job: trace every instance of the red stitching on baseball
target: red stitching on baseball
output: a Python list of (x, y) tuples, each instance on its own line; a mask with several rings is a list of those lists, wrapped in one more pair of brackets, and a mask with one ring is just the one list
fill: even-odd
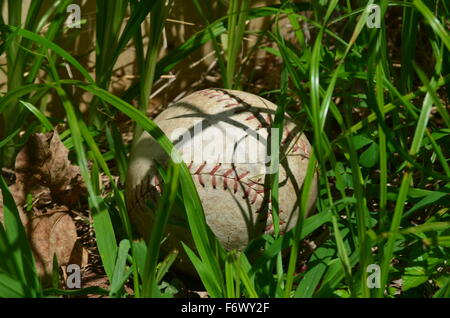
[(239, 180), (245, 177), (249, 174), (250, 174), (250, 171), (247, 171), (237, 176), (237, 180)]
[[(265, 231), (266, 232), (273, 230), (274, 226), (272, 214), (272, 211), (270, 210), (267, 215), (267, 222), (272, 221), (272, 223), (266, 226)], [(281, 208), (278, 215), (279, 219), (279, 226), (286, 224), (286, 221), (282, 219), (282, 215), (284, 214), (282, 209)], [(280, 234), (283, 235), (284, 233), (285, 232), (280, 230)]]
[[(274, 229), (274, 225), (272, 222), (271, 224), (266, 226), (265, 230), (266, 232), (270, 231)], [(286, 222), (280, 219), (279, 222), (279, 224), (280, 226), (286, 223)], [(281, 230), (280, 233), (281, 235)]]
[(234, 179), (234, 188), (233, 189), (234, 193), (237, 193), (238, 189), (238, 184), (239, 186), (238, 181), (237, 179)]
[(285, 138), (280, 142), (284, 145), (288, 140), (290, 138), (291, 132), (287, 127), (285, 130)]
[(153, 185), (159, 193), (162, 193), (162, 189), (160, 181), (157, 175), (156, 174), (153, 178)]
[(230, 97), (225, 97), (227, 98), (223, 98), (216, 101), (219, 102), (220, 102), (232, 100)]
[(218, 97), (219, 97), (223, 96), (223, 92), (222, 94), (214, 95), (209, 95), (208, 98), (211, 99)]
[(256, 190), (252, 201), (251, 200), (251, 204), (254, 204), (256, 201), (258, 196), (258, 192)]
[(215, 174), (220, 167), (221, 167), (221, 163), (217, 164), (210, 172), (211, 177), (212, 175), (212, 185), (215, 190), (216, 188), (216, 176)]
[(208, 163), (204, 162), (201, 166), (200, 164), (200, 167), (196, 170), (194, 174), (196, 175), (200, 174), (203, 169), (206, 165)]
[(204, 90), (200, 92), (202, 96), (203, 95), (204, 96), (208, 96), (217, 92), (218, 91), (207, 89)]
[(202, 176), (201, 174), (197, 174), (199, 184), (203, 187), (205, 187), (205, 183), (203, 181)]
[(300, 140), (300, 144), (303, 149), (302, 149), (305, 155), (308, 156), (309, 154), (308, 148), (306, 142), (305, 144), (304, 140)]
[(217, 178), (221, 178), (223, 183), (223, 189), (226, 190), (228, 189), (228, 180), (233, 180), (232, 191), (235, 193), (239, 192), (240, 184), (243, 189), (244, 193), (244, 198), (249, 197), (252, 191), (254, 195), (250, 203), (253, 204), (257, 201), (258, 196), (265, 193), (267, 189), (255, 189), (252, 187), (256, 185), (264, 188), (264, 184), (258, 183), (262, 180), (259, 177), (256, 181), (252, 180), (246, 181), (240, 181), (249, 175), (251, 171), (246, 171), (238, 174), (235, 167), (228, 168), (223, 174), (218, 173), (221, 166), (222, 168), (222, 163), (218, 163), (214, 165), (210, 172), (203, 172), (205, 167), (208, 164), (204, 162), (193, 172), (192, 162), (189, 166), (189, 169), (192, 175), (197, 176), (198, 183), (203, 187), (207, 186), (202, 177), (206, 175), (211, 177), (211, 184), (214, 189), (218, 188), (217, 187)]
[(233, 104), (228, 104), (223, 107), (227, 108), (232, 107), (240, 105), (240, 103), (231, 103)]
[(257, 128), (259, 129), (265, 127), (270, 127), (272, 123), (272, 119), (269, 113), (264, 120), (264, 122), (260, 122)]
[(222, 163), (217, 164), (210, 172), (210, 175), (214, 175), (220, 167), (221, 167)]
[(212, 175), (212, 183), (213, 189), (216, 189), (216, 176), (214, 175)]
[(222, 176), (227, 177), (234, 172), (234, 168), (230, 168), (225, 172), (226, 173)]
[(246, 188), (248, 189), (244, 190), (244, 193), (242, 197), (244, 199), (248, 198), (249, 194), (251, 190), (251, 188)]

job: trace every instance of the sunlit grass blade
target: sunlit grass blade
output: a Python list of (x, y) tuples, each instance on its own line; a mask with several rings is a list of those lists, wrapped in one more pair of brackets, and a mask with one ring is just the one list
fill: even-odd
[(5, 273), (0, 272), (0, 297), (3, 298), (20, 298), (29, 297), (29, 293), (27, 285), (22, 283), (16, 279)]
[(301, 241), (303, 233), (304, 220), (307, 213), (307, 206), (309, 201), (309, 197), (310, 191), (313, 185), (313, 181), (315, 177), (316, 165), (316, 159), (315, 152), (312, 150), (309, 160), (304, 181), (302, 188), (299, 205), (299, 216), (296, 225), (293, 230), (293, 244), (290, 252), (288, 269), (286, 275), (286, 282), (284, 296), (285, 298), (289, 298), (293, 284), (293, 280)]
[(236, 84), (234, 80), (236, 72), (236, 65), (241, 48), (245, 28), (245, 24), (247, 19), (250, 2), (249, 0), (230, 0), (228, 6), (228, 26), (226, 50), (227, 59), (226, 70), (226, 81), (225, 88), (235, 88)]
[(198, 274), (208, 293), (211, 297), (216, 298), (223, 297), (222, 291), (220, 290), (220, 286), (215, 282), (215, 278), (211, 275), (211, 271), (207, 268), (204, 262), (196, 255), (192, 249), (182, 242), (183, 247), (190, 260), (194, 266)]
[(309, 268), (302, 279), (297, 287), (295, 292), (294, 297), (301, 298), (308, 298), (312, 297), (323, 276), (332, 257), (335, 253), (334, 249), (330, 248), (323, 247), (319, 247), (314, 253), (309, 263)]
[(236, 284), (240, 277), (236, 277), (236, 273), (238, 275), (240, 274), (235, 272), (234, 265), (236, 261), (236, 252), (234, 251), (230, 251), (232, 252), (229, 252), (225, 260), (224, 272), (225, 276), (225, 286), (226, 288), (225, 293), (225, 297), (230, 298), (234, 298), (238, 295), (235, 294), (235, 281), (236, 279)]
[[(248, 274), (249, 273), (248, 268), (245, 268), (245, 265), (243, 266), (241, 259), (245, 257), (245, 255), (241, 254), (239, 254), (237, 259), (234, 263), (234, 268), (235, 272), (238, 276), (243, 286), (244, 286), (249, 298), (258, 298), (258, 293), (255, 288), (254, 283), (254, 282), (250, 277)], [(235, 295), (238, 296), (240, 295)]]
[(113, 56), (112, 64), (116, 64), (115, 63), (119, 55), (136, 33), (139, 32), (142, 23), (151, 11), (156, 2), (157, 1), (143, 1), (139, 2), (135, 1), (136, 3), (132, 10), (131, 15), (122, 33), (121, 34)]
[(9, 260), (10, 257), (15, 266), (9, 268), (19, 282), (28, 287), (23, 292), (28, 297), (38, 297), (42, 295), (42, 289), (38, 278), (33, 255), (28, 239), (13, 197), (10, 192), (6, 183), (2, 176), (0, 176), (0, 188), (2, 192), (3, 200), (4, 230), (2, 225), (0, 224), (2, 235), (1, 239), (2, 251)]
[(20, 101), (20, 103), (24, 106), (31, 112), (35, 115), (45, 128), (47, 131), (51, 131), (55, 128), (53, 126), (47, 118), (41, 111), (31, 104), (27, 102), (23, 101)]
[(102, 259), (105, 270), (109, 277), (112, 277), (117, 253), (117, 245), (112, 224), (107, 207), (100, 195), (95, 191), (89, 171), (86, 152), (83, 146), (83, 139), (79, 120), (74, 109), (65, 92), (60, 86), (56, 86), (55, 88), (62, 101), (68, 120), (69, 125), (71, 129), (74, 145), (77, 155), (77, 159), (80, 170), (87, 187), (89, 195), (89, 202), (92, 209), (92, 215), (96, 232), (97, 243)]
[[(45, 32), (45, 38), (50, 41), (54, 41), (60, 33), (64, 24), (66, 18), (65, 14), (68, 6), (71, 2), (71, 0), (58, 0), (53, 2), (51, 7), (43, 14), (39, 16), (40, 19), (34, 28), (28, 29), (37, 33), (43, 33), (43, 29), (46, 25), (48, 28)], [(41, 47), (35, 51), (34, 50), (35, 55), (31, 69), (25, 79), (25, 83), (31, 83), (35, 82), (39, 72), (42, 68), (42, 64), (44, 60), (46, 51), (46, 47)], [(48, 26), (48, 22), (51, 21), (50, 25)]]
[(449, 51), (450, 51), (450, 36), (448, 31), (444, 27), (438, 19), (421, 0), (413, 0), (414, 5), (420, 12), (425, 18), (426, 20), (432, 28), (436, 35), (438, 35), (441, 39)]
[(143, 286), (142, 297), (154, 297), (153, 290), (157, 282), (156, 275), (156, 271), (159, 253), (159, 247), (163, 237), (164, 233), (175, 199), (179, 184), (179, 175), (180, 165), (170, 162), (168, 170), (168, 181), (164, 186), (163, 194), (155, 212), (155, 217), (150, 236), (148, 239), (147, 255), (143, 277)]
[[(403, 175), (398, 198), (396, 202), (395, 208), (390, 227), (390, 232), (395, 232), (399, 229), (403, 214), (405, 201), (407, 197), (407, 193), (411, 183), (412, 175), (411, 164), (407, 163), (407, 168), (404, 172)], [(424, 135), (432, 105), (432, 99), (429, 93), (427, 94), (423, 102), (419, 119), (417, 123), (414, 135), (409, 152), (413, 157), (417, 154), (420, 148), (422, 139)], [(378, 294), (381, 298), (384, 294), (384, 291), (388, 282), (389, 276), (389, 267), (394, 251), (394, 245), (396, 241), (396, 236), (390, 236), (387, 241), (384, 252), (383, 259), (381, 266), (381, 287)], [(420, 72), (418, 68), (416, 69)]]
[[(139, 104), (138, 108), (145, 113), (148, 106), (148, 100), (152, 91), (153, 84), (156, 79), (155, 74), (159, 50), (160, 50), (160, 43), (166, 18), (171, 8), (173, 0), (157, 0), (153, 7), (150, 17), (150, 28), (148, 44), (143, 67), (140, 71), (140, 87)], [(135, 126), (135, 140), (140, 136), (142, 129), (140, 126)]]
[(75, 58), (66, 51), (59, 46), (53, 42), (33, 32), (15, 27), (7, 25), (0, 25), (0, 30), (4, 32), (17, 32), (17, 34), (34, 42), (39, 44), (48, 49), (56, 53), (63, 58), (78, 70), (88, 82), (93, 83), (94, 81), (89, 73)]
[(126, 272), (126, 262), (129, 251), (131, 247), (130, 240), (124, 239), (119, 244), (117, 257), (114, 270), (113, 275), (111, 279), (111, 284), (109, 296), (112, 297), (116, 297), (120, 296), (120, 292), (131, 271)]
[(169, 253), (159, 265), (156, 275), (156, 283), (159, 284), (167, 273), (179, 254), (179, 250), (173, 250), (173, 251)]
[(111, 150), (113, 151), (118, 170), (120, 179), (121, 182), (125, 182), (128, 166), (127, 158), (126, 157), (127, 149), (125, 146), (119, 131), (115, 125), (106, 125), (105, 130), (106, 128), (106, 136)]

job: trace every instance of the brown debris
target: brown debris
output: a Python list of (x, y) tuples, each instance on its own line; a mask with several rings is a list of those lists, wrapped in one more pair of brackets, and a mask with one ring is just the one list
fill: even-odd
[(31, 220), (31, 233), (29, 236), (32, 246), (38, 272), (44, 280), (50, 282), (53, 269), (53, 255), (56, 255), (59, 264), (68, 264), (77, 239), (77, 235), (75, 225), (72, 219), (68, 214), (61, 212), (56, 212), (52, 213), (47, 213), (44, 215), (36, 217)]
[(57, 133), (48, 133), (46, 134), (37, 134), (31, 135), (29, 140), (26, 145), (19, 153), (16, 158), (15, 168), (16, 172), (16, 182), (14, 186), (17, 192), (15, 198), (19, 200), (19, 204), (23, 203), (27, 193), (41, 193), (40, 188), (46, 187), (50, 190), (52, 200), (65, 205), (70, 206), (77, 202), (84, 189), (79, 169), (77, 166), (71, 164), (68, 158), (68, 150), (61, 141)]
[[(45, 287), (50, 284), (53, 267), (53, 258), (56, 254), (59, 266), (67, 264), (78, 264), (84, 267), (87, 262), (87, 251), (78, 243), (77, 228), (70, 214), (70, 207), (78, 202), (85, 189), (78, 167), (71, 164), (68, 158), (68, 150), (61, 141), (57, 133), (32, 134), (27, 143), (17, 156), (15, 164), (15, 171), (7, 171), (10, 180), (16, 180), (9, 188), (17, 206), (23, 224), (27, 233), (36, 263), (37, 270), (42, 279)], [(3, 202), (0, 194), (0, 222), (3, 222)]]

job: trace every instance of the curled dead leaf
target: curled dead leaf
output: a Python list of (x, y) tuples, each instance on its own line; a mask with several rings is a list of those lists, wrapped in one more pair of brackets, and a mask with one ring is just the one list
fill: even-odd
[(19, 203), (24, 203), (27, 194), (32, 194), (34, 198), (44, 193), (43, 188), (49, 188), (51, 199), (55, 202), (70, 206), (77, 202), (85, 189), (81, 176), (79, 168), (71, 163), (68, 158), (69, 151), (61, 141), (57, 133), (48, 133), (46, 134), (34, 134), (30, 136), (29, 140), (23, 149), (17, 155), (15, 164), (16, 176), (16, 182), (12, 187), (15, 192), (17, 192), (16, 199)]

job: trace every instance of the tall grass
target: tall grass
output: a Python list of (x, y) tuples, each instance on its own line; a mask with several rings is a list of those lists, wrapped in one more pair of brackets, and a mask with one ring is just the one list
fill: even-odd
[[(450, 227), (449, 197), (450, 187), (449, 148), (450, 38), (448, 26), (449, 5), (443, 1), (378, 1), (382, 20), (379, 28), (369, 28), (366, 23), (371, 13), (367, 9), (374, 1), (300, 3), (283, 0), (281, 5), (254, 7), (246, 0), (230, 0), (225, 14), (217, 19), (198, 1), (193, 2), (205, 27), (160, 59), (161, 35), (173, 2), (167, 1), (97, 1), (96, 55), (95, 76), (58, 44), (70, 0), (59, 0), (43, 14), (41, 1), (33, 1), (26, 15), (22, 16), (22, 1), (8, 1), (7, 14), (0, 19), (0, 54), (6, 57), (7, 90), (0, 99), (1, 133), (0, 152), (2, 167), (11, 167), (16, 153), (31, 133), (52, 130), (58, 121), (45, 115), (40, 103), (50, 92), (58, 95), (65, 113), (66, 137), (71, 139), (70, 150), (75, 156), (88, 190), (88, 199), (99, 253), (110, 284), (109, 289), (85, 289), (70, 291), (43, 288), (37, 276), (32, 255), (12, 197), (4, 180), (0, 177), (5, 221), (0, 227), (0, 296), (34, 297), (96, 293), (113, 297), (125, 297), (124, 284), (132, 285), (134, 297), (172, 297), (164, 288), (170, 282), (167, 273), (177, 253), (171, 254), (161, 261), (159, 247), (172, 206), (181, 199), (196, 248), (184, 247), (210, 297), (393, 297), (403, 296), (450, 297), (448, 266)], [(279, 106), (274, 125), (282, 128), (281, 115), (288, 111), (301, 125), (314, 144), (299, 202), (300, 217), (295, 228), (284, 235), (264, 235), (254, 240), (244, 252), (224, 251), (206, 224), (200, 199), (186, 165), (171, 163), (164, 177), (165, 191), (156, 211), (156, 220), (148, 242), (138, 241), (128, 218), (123, 189), (129, 150), (110, 117), (119, 111), (136, 122), (135, 138), (144, 130), (151, 134), (167, 153), (172, 153), (173, 144), (145, 114), (154, 82), (209, 40), (213, 44), (223, 87), (247, 89), (251, 84), (241, 77), (245, 55), (263, 49), (281, 62), (279, 87), (265, 87), (266, 92)], [(121, 97), (110, 93), (110, 78), (119, 57), (131, 43), (136, 47), (139, 79)], [(242, 50), (248, 21), (259, 17), (267, 17), (275, 22), (270, 32), (261, 32), (254, 48)], [(78, 99), (67, 92), (74, 86), (93, 95), (88, 118), (84, 118), (77, 107)], [(319, 175), (319, 194), (315, 214), (304, 217), (314, 173)], [(83, 75), (83, 81), (62, 79), (58, 71), (63, 61)], [(379, 287), (372, 288), (373, 277), (370, 265), (379, 265)], [(108, 193), (98, 182), (101, 173), (108, 177), (112, 188)], [(277, 176), (272, 181), (273, 202), (277, 202)], [(290, 22), (292, 38), (280, 29)], [(111, 166), (117, 166), (119, 182), (115, 181)], [(143, 32), (145, 18), (150, 18), (150, 29)], [(401, 26), (394, 24), (388, 17), (401, 18)], [(308, 252), (306, 241), (315, 242), (316, 246)], [(395, 33), (401, 37), (401, 46), (396, 46)], [(249, 257), (256, 251), (263, 251), (257, 259)], [(277, 219), (276, 204), (272, 216)], [(92, 134), (93, 126), (100, 134)], [(130, 104), (137, 100), (138, 108)]]

